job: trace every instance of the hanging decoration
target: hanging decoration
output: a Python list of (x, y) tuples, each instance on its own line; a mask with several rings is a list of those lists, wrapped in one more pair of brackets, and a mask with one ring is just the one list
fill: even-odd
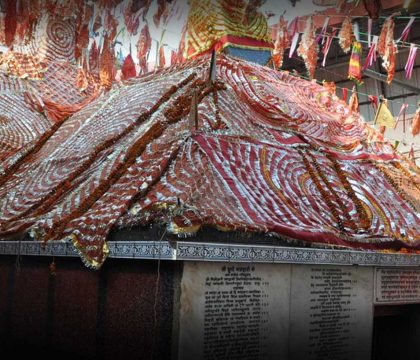
[(378, 109), (378, 104), (379, 100), (377, 96), (369, 95), (368, 98), (375, 113)]
[(321, 30), (317, 37), (317, 43), (318, 43), (325, 38), (325, 36), (328, 26), (330, 18), (328, 17), (325, 18), (325, 19)]
[(99, 72), (99, 50), (95, 39), (92, 44), (91, 48), (89, 52), (89, 56), (88, 67), (89, 71), (94, 73)]
[(355, 112), (359, 112), (359, 102), (356, 89), (356, 86), (353, 86), (352, 93), (352, 94), (349, 101), (349, 107), (351, 111)]
[(403, 126), (403, 133), (407, 132), (406, 131), (405, 127), (406, 117), (406, 110), (408, 106), (408, 104), (407, 103), (403, 103), (400, 110), (395, 124), (394, 129), (395, 130), (399, 123), (401, 119), (401, 115), (402, 116)]
[(335, 29), (331, 35), (326, 35), (324, 41), (322, 52), (324, 56), (323, 55), (323, 59), (322, 66), (325, 67), (326, 65), (327, 56), (329, 52), (332, 42), (335, 37), (337, 30)]
[(140, 14), (133, 13), (132, 10), (133, 4), (137, 2), (130, 0), (129, 0), (125, 8), (123, 13), (124, 17), (124, 21), (127, 31), (129, 35), (137, 35), (138, 27), (139, 29), (140, 19)]
[(340, 31), (338, 35), (339, 39), (339, 44), (344, 53), (349, 53), (353, 42), (353, 28), (351, 22), (349, 18), (346, 18), (343, 23)]
[(159, 60), (158, 67), (160, 68), (164, 68), (166, 64), (164, 48), (164, 46), (160, 46), (159, 51)]
[(171, 66), (176, 64), (178, 61), (178, 55), (176, 51), (175, 50), (171, 50), (171, 55), (170, 60), (171, 60), (170, 64)]
[(408, 154), (408, 158), (415, 166), (416, 162), (414, 148), (414, 143), (411, 143), (411, 144), (410, 150)]
[(282, 15), (279, 20), (277, 32), (277, 36), (272, 54), (273, 63), (277, 69), (281, 68), (283, 63), (283, 58), (285, 49), (290, 45), (290, 41), (287, 26), (287, 24)]
[(411, 134), (414, 136), (418, 135), (420, 132), (420, 101), (418, 104), (418, 108), (416, 112), (412, 121), (411, 130)]
[(407, 79), (411, 79), (412, 74), (416, 58), (417, 51), (418, 49), (416, 45), (415, 44), (411, 44), (410, 47), (409, 55), (405, 67), (405, 76)]
[(106, 13), (104, 24), (104, 29), (107, 33), (112, 44), (115, 40), (117, 33), (118, 25), (119, 23), (116, 17), (114, 17), (109, 9), (108, 9)]
[(5, 4), (5, 40), (6, 46), (10, 47), (13, 43), (17, 26), (17, 11), (16, 2), (14, 1), (8, 0)]
[(377, 58), (377, 44), (378, 36), (374, 36), (374, 40), (372, 42), (367, 56), (363, 65), (362, 70), (365, 70), (370, 67), (376, 62)]
[(151, 47), (152, 43), (152, 41), (147, 23), (146, 23), (142, 30), (141, 31), (137, 44), (137, 56), (139, 60), (139, 64), (141, 69), (142, 74), (144, 74), (148, 72), (147, 61)]
[(316, 42), (315, 33), (312, 17), (309, 17), (307, 20), (304, 33), (301, 40), (300, 44), (297, 50), (298, 55), (302, 57), (305, 62), (305, 65), (310, 79), (313, 79), (315, 73), (318, 55), (318, 46)]
[(372, 39), (372, 35), (371, 37), (372, 31), (373, 22), (372, 18), (368, 18), (368, 47), (371, 48), (372, 41), (371, 41)]
[(392, 17), (389, 17), (385, 22), (379, 38), (378, 45), (378, 52), (382, 59), (382, 65), (388, 73), (387, 82), (391, 83), (395, 73), (395, 64), (396, 48), (394, 40), (394, 21)]
[(298, 28), (299, 17), (297, 17), (290, 23), (289, 32), (290, 37), (291, 41), (291, 43), (289, 51), (289, 58), (292, 58), (293, 55), (298, 43), (300, 34), (299, 35)]
[(99, 63), (100, 71), (99, 76), (100, 74), (100, 83), (104, 88), (109, 90), (112, 86), (113, 80), (115, 76), (114, 71), (115, 73), (114, 64), (114, 56), (109, 39), (107, 35), (105, 35), (104, 40), (102, 51), (100, 55)]
[(185, 58), (184, 54), (185, 50), (186, 39), (187, 33), (187, 28), (186, 24), (184, 24), (181, 35), (180, 42), (178, 46), (177, 57), (179, 62), (182, 62)]
[(132, 54), (128, 54), (128, 55), (124, 60), (122, 67), (121, 66), (122, 78), (123, 80), (127, 80), (131, 78), (136, 77), (136, 69), (135, 64), (131, 55)]
[(361, 60), (362, 50), (362, 46), (360, 42), (354, 40), (352, 52), (350, 59), (349, 66), (348, 79), (353, 80), (359, 84), (363, 83), (362, 78)]
[(86, 73), (83, 67), (81, 66), (79, 66), (77, 75), (76, 80), (76, 86), (79, 90), (81, 92), (85, 92), (89, 85), (89, 82), (87, 78)]
[(162, 16), (165, 23), (167, 16), (168, 18), (168, 8), (166, 0), (157, 0), (157, 3), (158, 7), (156, 12), (153, 16), (153, 21), (157, 29), (158, 28), (159, 28)]
[(400, 37), (397, 41), (398, 42), (404, 42), (406, 41), (408, 37), (413, 23), (414, 23), (415, 19), (415, 17), (411, 17), (408, 23), (404, 29)]
[(392, 114), (388, 108), (387, 105), (387, 100), (382, 98), (377, 112), (373, 123), (381, 127), (388, 128), (394, 128), (395, 126), (395, 120)]

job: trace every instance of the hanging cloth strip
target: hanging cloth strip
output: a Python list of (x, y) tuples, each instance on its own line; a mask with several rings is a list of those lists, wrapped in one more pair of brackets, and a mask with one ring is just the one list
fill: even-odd
[(326, 17), (324, 21), (323, 26), (320, 33), (318, 35), (316, 40), (319, 45), (320, 42), (322, 38), (323, 42), (326, 34), (326, 32), (329, 22), (330, 18), (328, 17)]
[(407, 103), (403, 103), (399, 112), (396, 123), (395, 124), (394, 128), (395, 130), (397, 126), (401, 119), (401, 115), (403, 118), (403, 133), (405, 133), (406, 129), (405, 130), (406, 114), (406, 110), (408, 106), (408, 104)]
[(411, 44), (408, 58), (407, 62), (405, 66), (405, 76), (407, 79), (411, 79), (412, 74), (415, 62), (417, 51), (418, 49), (416, 45), (415, 44)]
[(369, 52), (365, 60), (362, 70), (365, 70), (370, 67), (376, 62), (377, 56), (377, 45), (379, 37), (378, 36), (374, 36), (374, 38), (371, 44), (371, 46), (369, 50)]
[(416, 17), (411, 17), (408, 23), (402, 33), (400, 38), (396, 41), (399, 42), (405, 42), (407, 39), (411, 29), (413, 22), (414, 24), (415, 18)]
[(336, 34), (337, 30), (337, 29), (331, 34), (333, 35), (328, 35), (326, 36), (326, 40), (324, 41), (324, 45), (322, 51), (322, 52), (324, 55), (323, 59), (322, 66), (325, 67), (326, 63), (327, 56), (329, 52), (332, 42)]
[(368, 18), (368, 46), (370, 49), (372, 42), (371, 36), (372, 30), (373, 20), (370, 18)]
[(362, 79), (361, 58), (362, 50), (362, 46), (360, 42), (356, 41), (354, 41), (353, 46), (351, 57), (350, 56), (349, 68), (348, 79), (353, 80), (359, 84), (363, 83)]

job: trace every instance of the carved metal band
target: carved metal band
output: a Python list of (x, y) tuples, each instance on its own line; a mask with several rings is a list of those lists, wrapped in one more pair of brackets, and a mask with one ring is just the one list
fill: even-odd
[[(420, 266), (420, 255), (410, 254), (397, 254), (361, 251), (337, 250), (305, 248), (267, 246), (234, 245), (210, 243), (178, 242), (173, 243), (165, 241), (147, 242), (137, 241), (108, 242), (110, 258), (151, 259), (200, 261), (242, 262), (273, 263), (318, 264), (378, 266)], [(23, 242), (9, 241), (0, 241), (0, 255), (58, 256), (79, 257), (72, 244), (63, 242), (48, 243), (44, 245), (38, 242), (27, 241)]]

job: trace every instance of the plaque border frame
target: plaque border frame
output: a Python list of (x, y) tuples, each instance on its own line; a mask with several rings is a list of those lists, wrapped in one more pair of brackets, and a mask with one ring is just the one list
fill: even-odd
[[(204, 243), (184, 241), (108, 241), (109, 258), (130, 259), (153, 259), (187, 261), (238, 262), (302, 264), (347, 265), (397, 267), (420, 267), (420, 255), (416, 254), (384, 253), (373, 251), (341, 250), (337, 249), (303, 248), (278, 246), (229, 244), (223, 243)], [(62, 241), (45, 243), (34, 241), (0, 241), (0, 255), (43, 256), (72, 257), (80, 257), (71, 243)]]

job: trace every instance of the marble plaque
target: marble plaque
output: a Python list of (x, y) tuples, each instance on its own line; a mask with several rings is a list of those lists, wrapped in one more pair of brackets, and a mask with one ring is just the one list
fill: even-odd
[(416, 303), (420, 303), (420, 270), (416, 269), (390, 268), (375, 268), (375, 273), (374, 300), (375, 304), (393, 304)]
[(291, 285), (290, 349), (290, 360), (370, 360), (371, 342), (373, 326), (373, 268), (305, 265), (292, 266)]
[(208, 360), (212, 359), (225, 360), (275, 360), (287, 359), (288, 343), (290, 288), (290, 265), (232, 263), (201, 263), (185, 262), (181, 284), (179, 346), (179, 360)]

